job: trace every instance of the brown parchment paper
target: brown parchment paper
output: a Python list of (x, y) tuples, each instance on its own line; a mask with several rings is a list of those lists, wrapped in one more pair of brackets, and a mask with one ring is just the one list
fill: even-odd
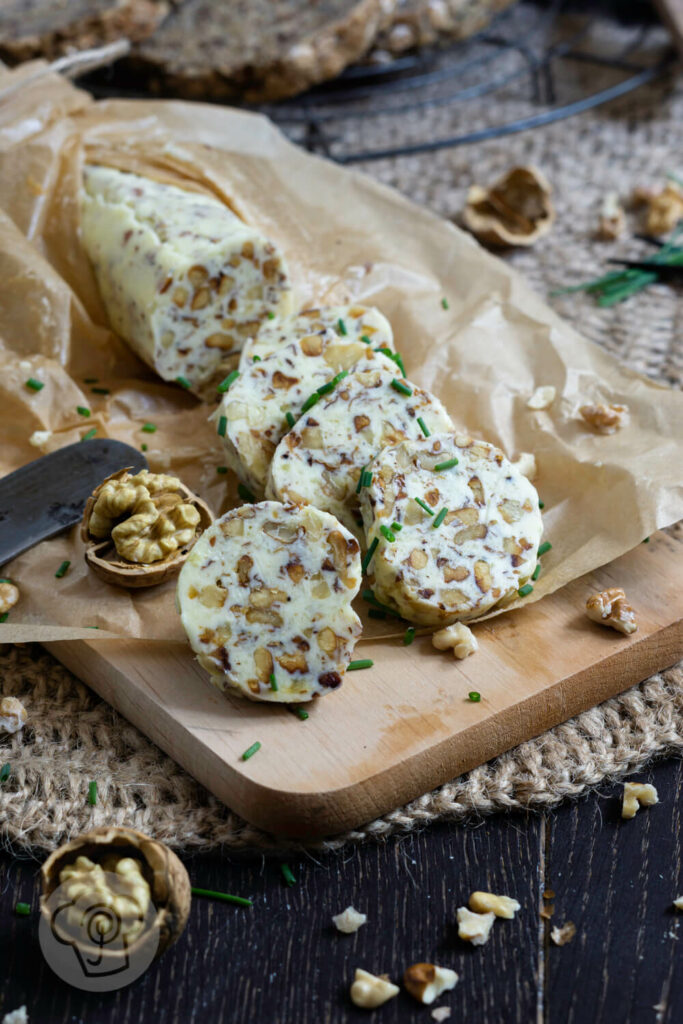
[[(151, 469), (175, 472), (219, 513), (235, 503), (234, 481), (215, 472), (223, 459), (214, 428), (207, 423), (210, 407), (155, 377), (109, 330), (91, 269), (78, 241), (77, 195), (83, 160), (94, 160), (218, 195), (285, 249), (301, 306), (356, 300), (376, 304), (390, 319), (410, 378), (440, 396), (458, 426), (501, 446), (511, 457), (524, 450), (535, 453), (540, 472), (535, 482), (545, 505), (545, 536), (553, 545), (528, 604), (634, 547), (650, 533), (683, 517), (683, 396), (627, 370), (568, 326), (506, 265), (480, 248), (468, 235), (366, 177), (307, 154), (292, 145), (264, 117), (214, 106), (164, 101), (110, 101), (97, 103), (35, 62), (0, 76), (0, 468), (3, 474), (46, 452), (77, 440), (89, 428), (138, 446), (146, 441)], [(109, 587), (87, 571), (77, 529), (27, 552), (2, 569), (20, 586), (22, 599), (0, 630), (0, 640), (125, 637), (183, 641), (174, 603), (174, 583), (138, 592)], [(575, 415), (580, 403), (619, 402), (630, 407), (630, 426), (611, 437), (592, 434)], [(558, 397), (549, 411), (531, 412), (525, 402), (538, 385), (555, 385)], [(52, 432), (40, 452), (28, 442), (35, 430)], [(23, 386), (31, 374), (47, 382), (38, 394)], [(72, 562), (68, 575), (57, 581), (53, 573), (65, 558)], [(88, 376), (111, 391), (106, 397), (92, 394)], [(369, 622), (371, 634), (387, 633), (387, 623)], [(77, 404), (93, 409), (89, 421), (76, 414)], [(139, 430), (146, 420), (158, 425), (154, 435)]]

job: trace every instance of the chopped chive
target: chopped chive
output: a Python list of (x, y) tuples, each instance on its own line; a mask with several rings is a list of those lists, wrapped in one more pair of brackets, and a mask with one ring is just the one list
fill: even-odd
[(346, 336), (348, 334), (346, 326), (343, 320), (340, 318), (337, 323), (337, 327), (339, 332), (342, 336)]
[(650, 542), (650, 538), (649, 536), (645, 538), (642, 543), (646, 544)]
[(368, 611), (369, 618), (385, 620), (387, 616), (387, 612), (379, 608), (372, 607)]
[(449, 310), (449, 304), (447, 298), (443, 297), (441, 301), (442, 308), (445, 310)]
[(366, 466), (363, 466), (360, 472), (356, 489), (356, 494), (359, 494), (363, 486), (363, 481), (366, 470)]
[(218, 385), (217, 389), (218, 393), (225, 393), (229, 389), (231, 385), (240, 375), (238, 370), (234, 370)]
[(149, 433), (155, 433), (157, 430), (157, 426), (150, 422), (145, 422), (140, 429), (142, 432)]
[(343, 370), (334, 376), (332, 383), (336, 385), (342, 380), (346, 378), (349, 374), (349, 370)]
[(23, 902), (17, 902), (15, 906), (15, 913), (19, 916), (29, 916), (31, 913), (31, 909), (30, 904)]
[(391, 531), (386, 525), (382, 524), (380, 527), (380, 532), (385, 539), (389, 542), (394, 542), (396, 538), (394, 534)]
[(433, 511), (422, 499), (416, 497), (414, 499), (417, 504), (426, 512), (431, 516), (435, 515)]
[(293, 713), (301, 720), (308, 720), (309, 716), (308, 712), (302, 708), (293, 708)]
[(280, 866), (280, 870), (287, 885), (291, 887), (296, 884), (296, 879), (291, 869), (287, 863), (283, 862)]
[(373, 660), (368, 658), (369, 659), (361, 659), (350, 662), (347, 668), (347, 671), (353, 671), (366, 669), (371, 668), (374, 664)]
[(435, 471), (444, 471), (452, 468), (458, 465), (459, 460), (455, 457), (440, 463), (436, 464), (434, 467)]
[(396, 532), (400, 532), (403, 528), (401, 523), (396, 522), (392, 522), (391, 526), (391, 530)]
[(142, 443), (141, 446), (141, 451), (143, 452), (147, 452), (148, 450), (148, 446), (146, 443)]
[(252, 504), (255, 503), (255, 496), (243, 483), (239, 483), (237, 488), (239, 496), (244, 500)]
[(97, 781), (90, 781), (88, 788), (88, 803), (93, 806), (97, 804)]
[(542, 511), (545, 507), (545, 503), (543, 501), (539, 500), (538, 506)]
[(267, 318), (270, 320), (274, 320), (276, 317), (275, 313), (274, 313), (271, 311), (270, 310), (267, 314)]
[(228, 470), (228, 467), (224, 466), (217, 466), (216, 469), (216, 473), (222, 475), (227, 474)]
[(291, 411), (286, 411), (286, 421), (290, 429), (294, 427), (296, 421)]
[(425, 437), (430, 437), (430, 432), (425, 423), (422, 417), (417, 417), (417, 421)]
[(369, 487), (371, 484), (373, 479), (373, 475), (372, 471), (364, 470), (362, 476), (362, 487)]
[(86, 441), (91, 439), (95, 437), (97, 433), (97, 427), (92, 427), (81, 437), (81, 441)]
[(468, 699), (472, 702), (476, 703), (481, 701), (481, 694), (477, 691), (470, 691), (468, 694)]
[(110, 395), (110, 389), (102, 387), (94, 387), (90, 390), (95, 394), (104, 395)]
[(406, 629), (403, 639), (403, 643), (406, 647), (410, 645), (414, 642), (416, 632), (415, 627), (411, 626)]
[(252, 358), (252, 363), (256, 363), (261, 361), (261, 357), (257, 355), (254, 355)]
[(270, 673), (270, 686), (271, 690), (277, 692), (278, 690), (278, 685), (274, 673)]
[(39, 381), (34, 378), (30, 377), (25, 382), (25, 386), (33, 391), (38, 392), (45, 386), (44, 382)]
[(252, 757), (256, 753), (261, 749), (261, 744), (258, 740), (245, 750), (241, 756), (242, 761), (246, 761)]
[(371, 339), (366, 335), (362, 335), (360, 339), (363, 342), (367, 345), (371, 345)]
[(190, 381), (185, 377), (180, 375), (175, 378), (176, 383), (177, 383), (182, 387), (186, 389), (190, 389), (191, 385)]
[(0, 584), (11, 584), (12, 580), (9, 578), (0, 578)]
[(523, 597), (528, 596), (534, 589), (532, 585), (528, 583), (518, 589), (518, 596)]
[(374, 538), (363, 559), (361, 567), (364, 574), (367, 570), (379, 543), (378, 538)]
[(194, 895), (203, 896), (221, 901), (235, 904), (240, 906), (249, 907), (253, 907), (253, 900), (227, 893), (218, 892), (196, 887), (191, 887), (191, 893)]
[(334, 389), (335, 385), (333, 381), (329, 381), (316, 389), (318, 393), (321, 397), (330, 392)]
[(412, 389), (395, 378), (393, 378), (391, 382), (391, 387), (396, 391), (406, 396), (410, 396), (413, 394)]
[(363, 600), (374, 606), (375, 609), (397, 618), (401, 618), (400, 614), (395, 610), (377, 600), (371, 588), (365, 588), (361, 595)]
[(540, 557), (552, 548), (552, 544), (546, 541), (539, 546), (537, 554)]
[(11, 767), (10, 763), (4, 763), (0, 769), (0, 783), (5, 783), (10, 776), (11, 772)]
[(98, 382), (98, 378), (88, 377), (90, 378), (84, 378), (84, 383), (89, 384), (94, 384)]
[(3, 612), (5, 613), (0, 614), (0, 624), (5, 622), (8, 620), (9, 616), (9, 611)]
[(309, 411), (313, 406), (319, 402), (321, 396), (318, 392), (314, 392), (304, 403), (302, 407), (302, 413)]
[(539, 576), (541, 571), (541, 567), (540, 563), (538, 563), (535, 568), (533, 573), (531, 577), (532, 581), (536, 581), (537, 580)]
[(406, 373), (405, 369), (401, 355), (397, 352), (393, 352), (395, 353), (391, 353), (390, 357), (396, 364), (401, 372), (402, 375), (405, 379)]
[(91, 417), (91, 411), (89, 408), (82, 406), (76, 406), (76, 410), (78, 414), (84, 417)]
[(223, 415), (219, 418), (217, 429), (218, 436), (225, 437), (226, 433), (227, 425), (227, 417)]
[(59, 579), (63, 578), (67, 572), (71, 564), (70, 560), (64, 560), (60, 565), (55, 573), (55, 577)]
[(443, 522), (448, 512), (447, 507), (443, 507), (437, 515), (432, 525), (434, 529), (438, 528)]

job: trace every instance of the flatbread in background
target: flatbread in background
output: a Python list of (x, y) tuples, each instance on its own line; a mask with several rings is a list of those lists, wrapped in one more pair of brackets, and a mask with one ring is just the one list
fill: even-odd
[(52, 59), (73, 51), (85, 49), (122, 39), (137, 41), (147, 37), (158, 28), (168, 13), (172, 4), (182, 0), (2, 0), (0, 7), (0, 57), (13, 63), (40, 56)]
[(370, 58), (375, 57), (382, 52), (396, 55), (413, 48), (469, 38), (486, 27), (497, 13), (512, 5), (517, 0), (397, 0), (395, 8), (386, 19), (385, 26), (376, 39)]

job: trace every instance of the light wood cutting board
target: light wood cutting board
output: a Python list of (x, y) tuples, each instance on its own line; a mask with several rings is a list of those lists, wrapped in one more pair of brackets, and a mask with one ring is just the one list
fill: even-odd
[[(329, 835), (366, 822), (623, 690), (683, 657), (683, 543), (660, 533), (622, 558), (533, 605), (475, 626), (480, 652), (462, 662), (432, 648), (429, 637), (419, 638), (402, 652), (410, 670), (397, 679), (382, 664), (387, 644), (401, 645), (401, 640), (361, 642), (355, 656), (374, 658), (373, 669), (348, 674), (340, 690), (312, 704), (308, 721), (301, 721), (285, 709), (225, 696), (213, 689), (185, 646), (145, 641), (64, 641), (47, 645), (54, 655), (231, 808), (252, 823), (272, 832), (301, 837)], [(639, 631), (629, 638), (588, 621), (582, 609), (590, 593), (615, 585), (623, 586), (637, 612)], [(245, 763), (239, 756), (257, 739), (263, 748)], [(481, 692), (480, 704), (466, 699), (472, 689)]]

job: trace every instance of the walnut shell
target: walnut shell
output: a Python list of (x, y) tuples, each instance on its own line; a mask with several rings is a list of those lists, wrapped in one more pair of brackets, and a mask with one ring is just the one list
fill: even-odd
[[(48, 904), (49, 897), (60, 885), (59, 874), (66, 865), (74, 862), (78, 856), (84, 855), (97, 862), (111, 853), (134, 857), (142, 863), (143, 873), (150, 887), (151, 899), (156, 908), (153, 930), (143, 931), (127, 951), (131, 955), (158, 933), (158, 945), (154, 957), (158, 957), (179, 938), (187, 922), (191, 901), (191, 885), (186, 869), (177, 856), (165, 845), (132, 828), (112, 826), (101, 826), (79, 836), (55, 850), (41, 866), (41, 913), (49, 925), (53, 927), (51, 910)], [(109, 957), (115, 960), (121, 956), (121, 951), (108, 951), (106, 947), (98, 946), (96, 950), (98, 956)]]
[(551, 199), (552, 189), (549, 183), (539, 170), (531, 166), (513, 168), (504, 175), (490, 188), (474, 185), (470, 187), (463, 215), (464, 224), (478, 239), (487, 244), (502, 246), (529, 246), (550, 230), (555, 218), (555, 212)]
[(193, 541), (164, 559), (150, 564), (131, 563), (120, 558), (111, 539), (94, 538), (89, 531), (89, 524), (94, 504), (101, 489), (108, 481), (120, 478), (133, 470), (129, 467), (110, 475), (100, 484), (89, 498), (86, 504), (81, 525), (81, 536), (85, 544), (85, 560), (94, 573), (107, 583), (128, 588), (143, 588), (158, 585), (178, 574), (197, 538), (212, 524), (214, 517), (210, 509), (201, 499), (182, 484), (180, 489), (184, 498), (196, 507), (200, 515), (200, 523)]

